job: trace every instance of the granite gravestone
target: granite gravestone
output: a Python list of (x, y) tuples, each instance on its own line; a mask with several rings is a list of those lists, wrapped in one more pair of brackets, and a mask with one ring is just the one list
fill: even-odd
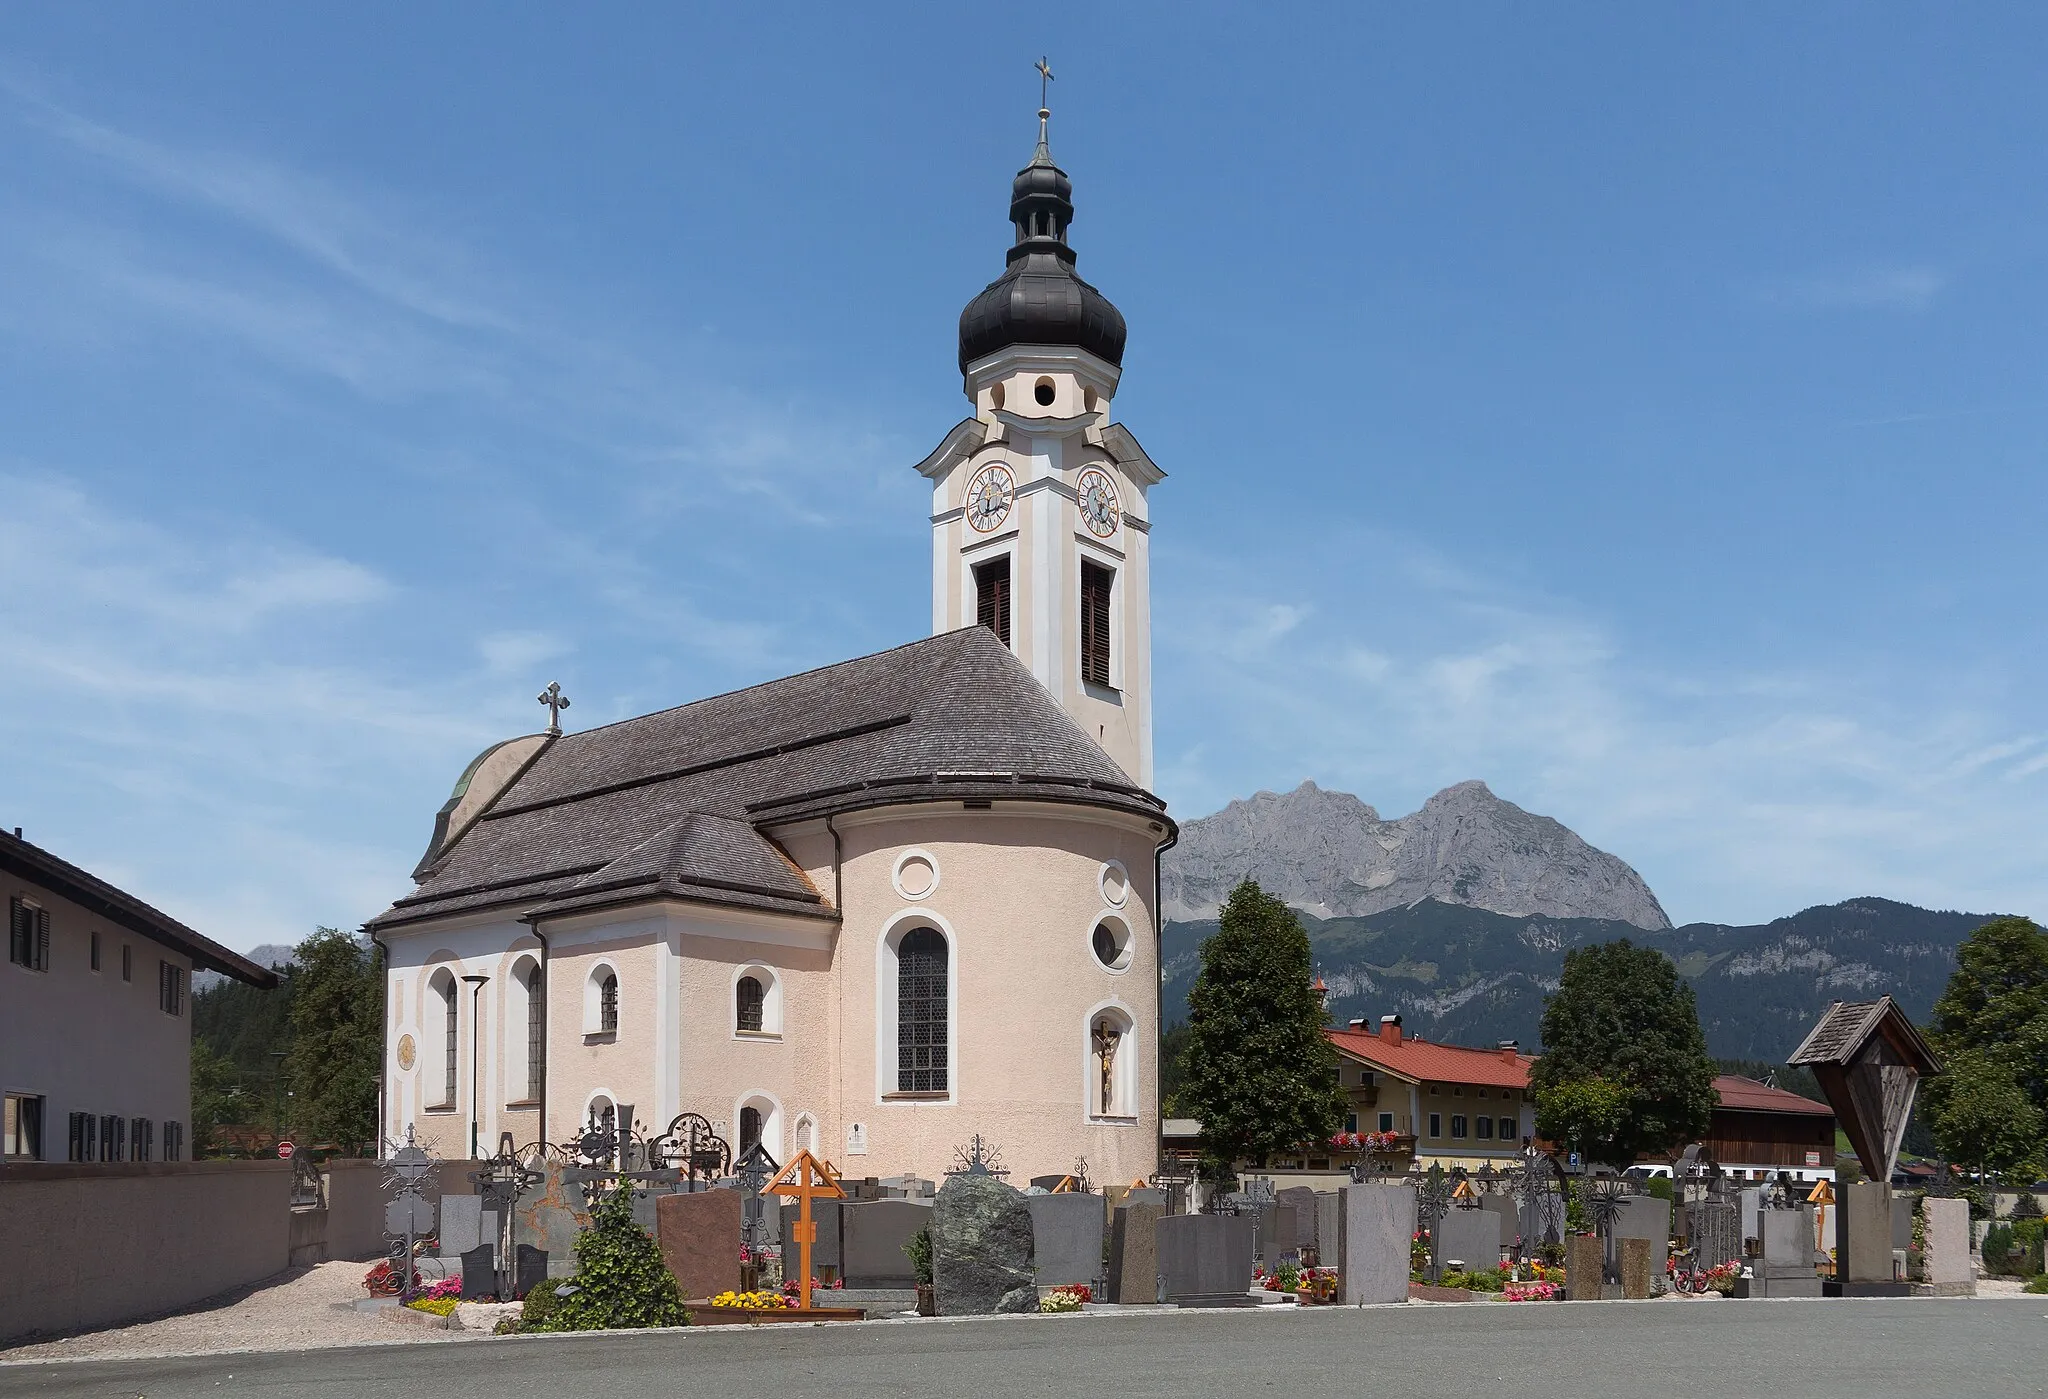
[(1650, 1239), (1639, 1236), (1624, 1236), (1619, 1239), (1621, 1287), (1623, 1300), (1648, 1300), (1651, 1292), (1651, 1267), (1652, 1245)]
[(1758, 1218), (1760, 1253), (1751, 1264), (1750, 1295), (1757, 1297), (1822, 1297), (1823, 1289), (1814, 1264), (1815, 1243), (1814, 1216), (1810, 1208), (1759, 1210)]
[(738, 1291), (741, 1282), (740, 1235), (744, 1203), (737, 1191), (716, 1189), (698, 1192), (662, 1195), (656, 1200), (657, 1238), (664, 1264), (673, 1276), (685, 1300), (708, 1299), (726, 1291)]
[(522, 1299), (536, 1286), (541, 1285), (548, 1278), (549, 1255), (545, 1252), (523, 1243), (515, 1246), (515, 1297)]
[[(439, 1242), (441, 1256), (452, 1259), (463, 1257), (485, 1240), (481, 1197), (476, 1195), (444, 1194), (441, 1199)], [(488, 1237), (495, 1240), (495, 1230)]]
[(1970, 1257), (1970, 1225), (1967, 1200), (1958, 1198), (1928, 1198), (1923, 1203), (1925, 1222), (1925, 1239), (1923, 1263), (1927, 1284), (1937, 1296), (1976, 1296), (1975, 1276)]
[(1847, 1284), (1888, 1287), (1896, 1281), (1893, 1254), (1892, 1192), (1887, 1184), (1865, 1180), (1852, 1183), (1841, 1190), (1837, 1212), (1837, 1250), (1839, 1274)]
[(1341, 1249), (1341, 1200), (1337, 1191), (1317, 1192), (1315, 1215), (1319, 1257), (1319, 1266), (1336, 1267)]
[(1027, 1201), (1032, 1223), (1036, 1286), (1042, 1289), (1056, 1286), (1095, 1283), (1103, 1273), (1104, 1203), (1100, 1195), (1067, 1193), (1033, 1196)]
[(1594, 1234), (1574, 1234), (1565, 1238), (1567, 1277), (1567, 1301), (1601, 1300), (1603, 1296), (1604, 1277), (1602, 1241)]
[(915, 1274), (905, 1247), (912, 1237), (932, 1225), (934, 1205), (919, 1198), (885, 1198), (880, 1200), (844, 1203), (839, 1209), (840, 1247), (840, 1275), (846, 1287), (858, 1289), (901, 1289), (916, 1286)]
[(1037, 1311), (1038, 1299), (1035, 1283), (1031, 1214), (1024, 1194), (991, 1174), (965, 1173), (949, 1177), (937, 1194), (933, 1208), (934, 1288), (939, 1315), (955, 1315)]
[(1184, 1306), (1229, 1306), (1254, 1304), (1249, 1294), (1254, 1263), (1253, 1219), (1248, 1215), (1177, 1215), (1160, 1218), (1156, 1231), (1157, 1264), (1164, 1300)]
[(462, 1298), (468, 1301), (495, 1300), (497, 1291), (496, 1250), (493, 1244), (484, 1242), (460, 1254)]
[(1339, 1267), (1342, 1301), (1347, 1304), (1406, 1302), (1409, 1282), (1411, 1241), (1418, 1224), (1416, 1191), (1413, 1185), (1370, 1183), (1344, 1186), (1339, 1193)]
[(1264, 1219), (1260, 1241), (1262, 1260), (1271, 1268), (1284, 1258), (1299, 1259), (1299, 1216), (1293, 1203), (1276, 1201), (1271, 1206)]
[(1651, 1242), (1650, 1266), (1655, 1276), (1663, 1276), (1667, 1260), (1670, 1234), (1670, 1202), (1653, 1196), (1629, 1196), (1619, 1202), (1609, 1234), (1609, 1257), (1617, 1273), (1621, 1264), (1620, 1239), (1641, 1238)]
[(1469, 1272), (1499, 1268), (1501, 1215), (1488, 1209), (1454, 1207), (1447, 1210), (1439, 1225), (1436, 1238), (1437, 1260), (1447, 1270), (1456, 1262)]
[(551, 1275), (564, 1277), (575, 1270), (574, 1246), (577, 1238), (590, 1221), (581, 1188), (566, 1181), (561, 1163), (547, 1160), (538, 1167), (541, 1180), (520, 1195), (514, 1209), (514, 1243), (527, 1245), (547, 1255)]
[[(815, 1238), (812, 1248), (812, 1269), (822, 1279), (838, 1275), (842, 1265), (840, 1209), (855, 1202), (815, 1198), (811, 1202), (812, 1219), (815, 1226)], [(779, 1237), (785, 1240), (794, 1240), (793, 1228), (798, 1219), (799, 1205), (784, 1202), (779, 1208)], [(792, 1276), (790, 1268), (795, 1256), (794, 1243), (785, 1248), (785, 1277)]]
[(1513, 1249), (1519, 1244), (1519, 1209), (1513, 1197), (1490, 1194), (1482, 1198), (1480, 1208), (1499, 1217), (1499, 1240), (1502, 1248)]
[[(1311, 1187), (1300, 1186), (1281, 1189), (1276, 1193), (1276, 1205), (1280, 1208), (1293, 1210), (1295, 1224), (1291, 1245), (1298, 1254), (1316, 1251), (1319, 1245), (1318, 1225), (1319, 1221), (1317, 1194)], [(1286, 1246), (1291, 1241), (1282, 1237), (1281, 1243)]]
[(1148, 1305), (1159, 1301), (1159, 1275), (1156, 1231), (1165, 1215), (1163, 1202), (1140, 1201), (1122, 1205), (1116, 1209), (1111, 1232), (1107, 1301), (1124, 1305)]

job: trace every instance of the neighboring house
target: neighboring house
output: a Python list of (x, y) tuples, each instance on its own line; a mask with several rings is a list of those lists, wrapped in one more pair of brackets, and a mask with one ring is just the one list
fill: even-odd
[(1796, 1182), (1835, 1178), (1836, 1120), (1831, 1107), (1748, 1078), (1725, 1075), (1714, 1080), (1719, 1102), (1703, 1145), (1705, 1154), (1737, 1179), (1764, 1180), (1788, 1170)]
[(4, 1133), (0, 1148), (7, 1160), (137, 1161), (185, 1159), (190, 1118), (190, 977), (194, 969), (214, 970), (266, 989), (277, 985), (277, 977), (130, 895), (24, 840), (18, 830), (0, 834), (0, 886), (8, 905), (8, 961), (0, 971), (0, 1091), (4, 1091)]
[(1424, 1168), (1439, 1163), (1447, 1168), (1505, 1167), (1519, 1159), (1525, 1141), (1535, 1130), (1527, 1089), (1532, 1056), (1522, 1055), (1512, 1040), (1489, 1050), (1441, 1044), (1404, 1034), (1400, 1016), (1384, 1016), (1376, 1026), (1354, 1019), (1348, 1029), (1327, 1032), (1340, 1054), (1340, 1083), (1351, 1106), (1346, 1131), (1396, 1133), (1401, 1165), (1412, 1159)]

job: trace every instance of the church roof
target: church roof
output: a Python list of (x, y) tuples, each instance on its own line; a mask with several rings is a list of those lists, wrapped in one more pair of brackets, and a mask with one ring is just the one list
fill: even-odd
[(546, 916), (664, 896), (830, 919), (839, 914), (765, 832), (800, 820), (903, 802), (1038, 799), (1114, 808), (1166, 822), (1163, 802), (1135, 785), (990, 631), (971, 627), (850, 661), (553, 740), (465, 833), (421, 862), (419, 888), (370, 923), (383, 929), (468, 910), (504, 907)]

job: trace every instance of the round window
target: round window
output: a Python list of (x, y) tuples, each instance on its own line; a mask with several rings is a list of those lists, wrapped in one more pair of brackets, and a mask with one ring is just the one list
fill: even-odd
[(1122, 970), (1128, 965), (1130, 953), (1129, 936), (1115, 924), (1105, 921), (1096, 925), (1092, 935), (1092, 946), (1095, 957), (1103, 967), (1113, 970)]

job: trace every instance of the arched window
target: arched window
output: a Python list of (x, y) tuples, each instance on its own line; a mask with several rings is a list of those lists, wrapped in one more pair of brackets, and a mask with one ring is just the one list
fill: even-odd
[(761, 980), (749, 974), (739, 979), (736, 988), (736, 1028), (743, 1032), (761, 1032), (764, 1028), (765, 992)]
[(898, 1039), (898, 1092), (945, 1092), (948, 1088), (948, 946), (944, 936), (932, 928), (917, 928), (904, 935), (897, 949)]
[(538, 1102), (544, 1095), (546, 1061), (544, 988), (541, 968), (536, 962), (528, 970), (525, 980), (527, 1003), (527, 1099)]
[(454, 977), (444, 971), (435, 978), (434, 987), (443, 1002), (444, 1036), (443, 1091), (440, 1106), (453, 1108), (457, 1095), (459, 1039), (458, 1026), (458, 1001)]
[(617, 974), (607, 972), (599, 983), (599, 999), (598, 1034), (615, 1034), (618, 1029), (619, 1007), (619, 991)]
[(763, 1120), (759, 1109), (751, 1104), (741, 1107), (739, 1114), (739, 1133), (738, 1150), (742, 1153), (761, 1140)]

